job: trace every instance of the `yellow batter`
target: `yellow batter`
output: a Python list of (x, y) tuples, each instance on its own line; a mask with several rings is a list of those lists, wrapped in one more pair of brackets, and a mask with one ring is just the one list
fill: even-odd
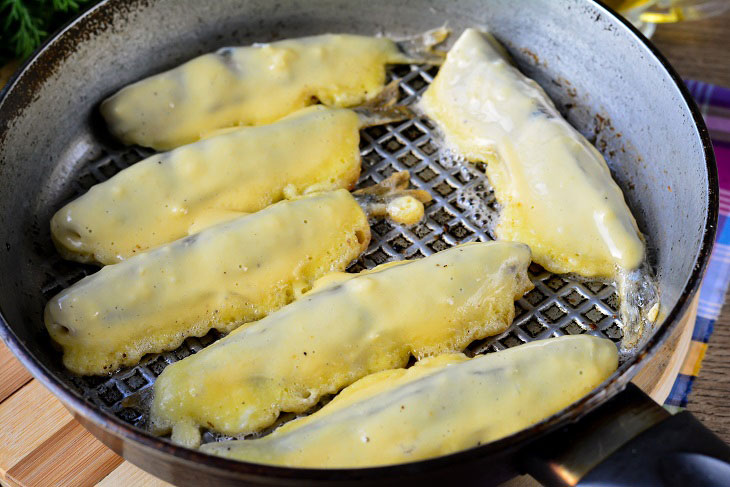
[(424, 94), (421, 105), (426, 114), (437, 122), (451, 148), (469, 160), (487, 162), (487, 174), (502, 208), (495, 230), (498, 239), (523, 242), (530, 246), (535, 261), (554, 273), (575, 273), (588, 277), (614, 278), (621, 270), (628, 271), (638, 268), (644, 256), (644, 245), (635, 221), (601, 154), (580, 134), (562, 118), (549, 98), (537, 84), (523, 75), (507, 61), (482, 33), (468, 28), (454, 45), (434, 81)]
[(296, 110), (317, 102), (336, 107), (356, 106), (376, 95), (384, 88), (386, 64), (411, 62), (391, 39), (341, 34), (326, 34), (245, 47), (227, 48), (195, 58), (178, 67), (127, 86), (101, 104), (101, 111), (113, 134), (124, 142), (165, 150), (195, 141), (214, 130), (235, 125), (258, 125), (271, 123)]
[(514, 301), (533, 287), (526, 275), (531, 253), (526, 245), (506, 242), (489, 242), (457, 246), (426, 258), (396, 265), (389, 264), (345, 279), (327, 278), (327, 284), (253, 325), (241, 328), (198, 353), (167, 367), (155, 382), (151, 416), (153, 430), (161, 434), (172, 429), (172, 440), (191, 447), (200, 443), (200, 426), (233, 435), (257, 431), (270, 425), (282, 411), (304, 412), (316, 403), (322, 395), (333, 393), (370, 373), (405, 366), (411, 354), (419, 358), (446, 352), (460, 351), (473, 340), (500, 333), (508, 327), (514, 316)]
[(360, 175), (359, 118), (352, 110), (332, 109), (320, 105), (305, 108), (274, 124), (258, 127), (241, 128), (162, 154), (152, 156), (122, 171), (107, 181), (94, 186), (85, 194), (63, 207), (51, 219), (51, 232), (59, 252), (66, 258), (83, 262), (115, 263), (159, 245), (173, 241), (214, 222), (223, 221), (244, 212), (252, 213), (280, 200), (315, 191), (352, 187)]
[(463, 354), (449, 354), (425, 359), (410, 368), (384, 371), (365, 377), (343, 390), (334, 400), (312, 415), (290, 422), (262, 439), (207, 443), (200, 448), (204, 452), (250, 462), (300, 467), (362, 467), (410, 462), (443, 455), (470, 448), (502, 438), (536, 423), (570, 405), (600, 384), (617, 369), (617, 347), (609, 340), (583, 334), (539, 341), (469, 360)]
[(51, 336), (64, 349), (63, 362), (70, 371), (82, 374), (109, 374), (119, 367), (133, 365), (145, 354), (177, 348), (187, 336), (203, 336), (212, 327), (227, 332), (244, 323), (258, 320), (292, 301), (296, 293), (309, 288), (316, 279), (332, 271), (341, 271), (367, 248), (371, 236), (366, 215), (349, 192), (344, 189), (275, 204), (259, 212), (227, 222), (113, 265), (107, 266), (80, 281), (51, 299), (45, 308), (45, 324)]

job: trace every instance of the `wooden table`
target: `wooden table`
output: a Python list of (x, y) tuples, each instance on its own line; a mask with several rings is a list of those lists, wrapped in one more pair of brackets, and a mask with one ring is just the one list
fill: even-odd
[[(4, 485), (42, 485), (151, 487), (167, 485), (133, 466), (105, 448), (75, 421), (53, 396), (19, 366), (0, 342), (0, 450), (0, 482)], [(659, 27), (654, 38), (656, 44), (666, 55), (682, 76), (730, 86), (730, 14), (714, 19)], [(724, 313), (717, 323), (701, 373), (694, 386), (689, 407), (708, 426), (730, 443), (730, 313)], [(657, 400), (666, 397), (689, 339), (693, 314), (691, 309), (687, 326), (679, 326), (665, 349), (659, 353), (650, 367), (645, 368), (636, 381)], [(529, 479), (517, 479), (512, 485), (529, 485)], [(0, 69), (0, 86), (4, 74)], [(76, 452), (70, 456), (63, 455), (69, 451)], [(31, 405), (34, 413), (28, 414)]]
[[(653, 38), (654, 43), (666, 56), (682, 77), (700, 80), (724, 86), (730, 87), (730, 11), (722, 16), (706, 20), (659, 26)], [(730, 443), (730, 309), (726, 306), (716, 323), (699, 377), (695, 380), (689, 400), (688, 408), (707, 426), (721, 436), (726, 442)]]

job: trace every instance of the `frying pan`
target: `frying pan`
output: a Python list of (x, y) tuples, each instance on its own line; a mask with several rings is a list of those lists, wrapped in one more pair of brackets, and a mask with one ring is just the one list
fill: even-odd
[[(427, 0), (348, 2), (333, 0), (291, 1), (245, 0), (108, 0), (92, 8), (46, 43), (22, 68), (0, 96), (0, 227), (3, 233), (0, 252), (0, 335), (20, 361), (72, 411), (76, 418), (113, 450), (159, 477), (179, 485), (282, 485), (476, 481), (492, 485), (525, 470), (554, 485), (614, 483), (636, 485), (681, 479), (682, 472), (693, 471), (693, 484), (723, 480), (730, 450), (686, 412), (671, 418), (628, 382), (673, 330), (699, 286), (713, 244), (718, 209), (716, 168), (707, 132), (697, 109), (676, 74), (661, 55), (638, 32), (599, 3), (585, 0), (463, 1)], [(80, 378), (66, 372), (43, 326), (42, 312), (46, 299), (95, 268), (61, 261), (51, 245), (48, 222), (55, 209), (91, 186), (150, 153), (146, 149), (121, 147), (106, 132), (98, 114), (98, 103), (122, 86), (220, 47), (326, 32), (385, 33), (394, 36), (412, 35), (446, 23), (457, 33), (466, 26), (486, 27), (503, 43), (520, 68), (542, 85), (571, 123), (591, 139), (604, 154), (648, 242), (649, 259), (661, 291), (661, 317), (636, 348), (627, 351), (617, 372), (588, 396), (538, 424), (493, 443), (431, 460), (379, 468), (330, 470), (281, 468), (233, 461), (182, 448), (144, 432), (145, 412), (124, 405), (123, 397), (149, 386), (165, 365), (198, 350), (217, 337), (191, 338), (177, 351), (145, 357), (142, 364), (109, 377)], [(489, 195), (468, 173), (439, 164), (428, 120), (418, 119), (368, 130), (362, 134), (363, 183), (380, 180), (394, 169), (411, 169), (415, 185), (431, 190), (434, 200), (425, 223), (412, 229), (376, 223), (372, 247), (354, 267), (368, 267), (397, 256), (418, 257), (462, 241), (488, 239), (478, 213), (460, 207), (459, 196), (471, 189)], [(536, 290), (517, 303), (518, 317), (507, 333), (470, 347), (473, 352), (496, 350), (534, 339), (584, 331), (621, 341), (614, 288), (606, 283), (589, 283), (531, 268)], [(432, 79), (436, 68), (406, 66), (392, 69), (391, 77), (400, 78), (405, 102), (412, 101)]]

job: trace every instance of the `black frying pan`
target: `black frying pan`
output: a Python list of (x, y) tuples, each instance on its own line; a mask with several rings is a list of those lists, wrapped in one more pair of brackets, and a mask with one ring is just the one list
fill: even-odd
[[(106, 444), (132, 462), (162, 478), (180, 485), (286, 485), (306, 483), (355, 484), (475, 480), (492, 485), (524, 470), (551, 484), (573, 484), (582, 477), (587, 484), (622, 483), (629, 485), (670, 483), (686, 470), (695, 485), (728, 480), (727, 465), (712, 458), (730, 459), (730, 450), (686, 412), (671, 418), (628, 382), (669, 335), (696, 292), (711, 251), (717, 218), (717, 174), (707, 131), (684, 86), (666, 61), (640, 34), (601, 5), (587, 0), (464, 1), (456, 2), (428, 0), (348, 2), (340, 0), (285, 1), (249, 0), (107, 0), (84, 14), (47, 43), (23, 67), (0, 95), (0, 227), (3, 233), (0, 255), (0, 336), (31, 372), (60, 398), (76, 417)], [(521, 69), (538, 81), (575, 126), (591, 138), (605, 155), (649, 243), (651, 263), (660, 285), (662, 311), (657, 327), (623, 361), (618, 371), (598, 389), (563, 411), (530, 428), (490, 444), (432, 460), (380, 468), (341, 470), (302, 470), (241, 463), (188, 450), (143, 432), (144, 414), (124, 407), (119, 400), (136, 388), (131, 377), (139, 372), (147, 388), (174, 353), (146, 358), (140, 367), (106, 378), (78, 378), (65, 372), (42, 324), (42, 309), (50, 295), (95, 269), (61, 261), (51, 246), (48, 224), (51, 215), (64, 202), (146, 154), (142, 149), (121, 147), (109, 137), (98, 115), (98, 102), (122, 86), (218, 47), (324, 32), (385, 33), (404, 37), (446, 23), (457, 33), (466, 26), (484, 26), (503, 42)], [(582, 291), (598, 310), (610, 311), (604, 298), (611, 292), (592, 289), (567, 278), (554, 289), (550, 275), (536, 271), (533, 277), (544, 296), (532, 304), (521, 301), (528, 314), (544, 321), (540, 311), (574, 288)], [(398, 151), (411, 150), (404, 126), (395, 125), (383, 132), (364, 133), (365, 152), (381, 148), (379, 167), (398, 164)], [(416, 67), (393, 74), (404, 77), (405, 91), (414, 98), (430, 74)], [(526, 318), (520, 317), (508, 333), (489, 342), (495, 348), (510, 346), (512, 338), (525, 341)], [(436, 220), (438, 209), (453, 210), (455, 220), (463, 217), (444, 194), (428, 217)], [(615, 322), (607, 315), (600, 319), (598, 333), (608, 334)], [(416, 175), (416, 184), (429, 189), (450, 176), (441, 173), (432, 184)], [(565, 333), (561, 320), (542, 323), (554, 334)], [(212, 337), (185, 342), (193, 352)], [(413, 173), (434, 163), (419, 145), (424, 160)], [(391, 150), (387, 144), (388, 134), (404, 139)], [(439, 236), (449, 245), (462, 237), (443, 235)], [(376, 264), (374, 252), (365, 257), (364, 265)]]

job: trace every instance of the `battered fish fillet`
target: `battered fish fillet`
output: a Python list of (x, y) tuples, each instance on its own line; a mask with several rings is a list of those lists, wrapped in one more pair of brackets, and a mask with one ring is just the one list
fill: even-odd
[(596, 387), (617, 369), (617, 347), (609, 340), (586, 335), (575, 335), (534, 342), (472, 359), (460, 354), (448, 354), (424, 359), (410, 368), (384, 371), (363, 378), (343, 390), (336, 398), (314, 414), (291, 422), (260, 439), (207, 443), (200, 448), (203, 452), (244, 461), (295, 467), (363, 467), (410, 462), (448, 454), (497, 440), (530, 426), (570, 405)]
[(502, 209), (494, 232), (499, 239), (523, 242), (531, 247), (534, 261), (554, 273), (575, 273), (586, 277), (615, 278), (620, 273), (638, 268), (644, 258), (644, 244), (635, 220), (625, 202), (622, 192), (613, 180), (603, 157), (586, 139), (562, 118), (552, 102), (537, 84), (523, 75), (507, 61), (482, 33), (468, 28), (453, 46), (438, 74), (423, 96), (421, 107), (445, 134), (447, 145), (468, 160), (487, 162), (487, 174)]
[(325, 394), (331, 394), (371, 373), (405, 366), (411, 355), (418, 358), (448, 352), (460, 351), (474, 340), (503, 332), (514, 319), (514, 301), (533, 287), (526, 274), (530, 259), (530, 249), (522, 244), (506, 242), (464, 244), (419, 260), (387, 264), (359, 274), (324, 278), (328, 281), (285, 308), (252, 325), (241, 328), (201, 351), (167, 367), (155, 382), (150, 418), (153, 431), (161, 435), (171, 430), (173, 441), (189, 446), (200, 444), (200, 426), (231, 435), (254, 432), (271, 425), (281, 412), (305, 412)]
[[(195, 141), (217, 129), (238, 125), (258, 125), (271, 123), (294, 111), (317, 102), (336, 107), (346, 107), (358, 105), (373, 97), (382, 90), (386, 78), (385, 65), (429, 60), (429, 56), (419, 59), (401, 49), (398, 44), (390, 39), (341, 34), (327, 34), (245, 47), (227, 48), (195, 58), (178, 67), (127, 86), (102, 103), (101, 111), (112, 133), (126, 144), (137, 144), (161, 150), (166, 150)], [(424, 34), (424, 51), (449, 35), (444, 28)]]
[(144, 354), (176, 349), (186, 337), (203, 335), (212, 328), (227, 332), (244, 323), (258, 320), (292, 301), (296, 292), (308, 289), (316, 279), (332, 271), (342, 271), (368, 247), (370, 232), (366, 215), (352, 195), (343, 189), (275, 204), (259, 212), (211, 227), (201, 232), (104, 268), (73, 285), (50, 300), (45, 309), (45, 324), (51, 336), (63, 349), (63, 363), (69, 370), (81, 374), (106, 374), (120, 367), (136, 364)]
[(189, 231), (222, 220), (258, 211), (277, 201), (316, 191), (353, 187), (360, 175), (359, 130), (360, 122), (357, 113), (347, 109), (331, 109), (320, 105), (306, 108), (274, 124), (258, 127), (241, 128), (164, 153), (154, 155), (124, 170), (105, 182), (95, 185), (86, 193), (59, 210), (51, 220), (51, 233), (57, 248), (64, 258), (84, 262), (111, 264), (187, 235)]

